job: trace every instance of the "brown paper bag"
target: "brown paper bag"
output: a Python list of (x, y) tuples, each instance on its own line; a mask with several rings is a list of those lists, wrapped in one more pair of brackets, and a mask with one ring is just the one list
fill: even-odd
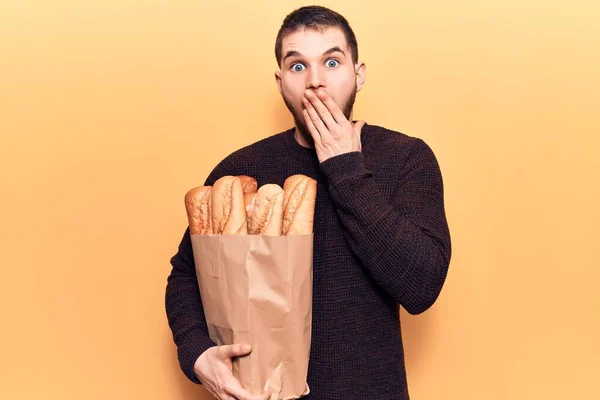
[(310, 392), (306, 381), (310, 349), (312, 314), (312, 280), (313, 234), (287, 236), (192, 234), (191, 238), (198, 281), (210, 338), (219, 345), (243, 342), (251, 344), (253, 348), (250, 355), (234, 359), (232, 372), (244, 388), (256, 395), (269, 388), (272, 394), (270, 400), (296, 399)]

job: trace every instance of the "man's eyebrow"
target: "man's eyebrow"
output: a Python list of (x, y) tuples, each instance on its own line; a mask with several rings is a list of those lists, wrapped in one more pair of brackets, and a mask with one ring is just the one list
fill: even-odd
[(324, 51), (323, 55), (327, 55), (335, 52), (339, 52), (346, 56), (345, 52), (340, 48), (340, 47), (336, 46), (332, 48), (331, 48), (325, 52)]
[[(342, 53), (345, 57), (346, 54), (340, 47), (336, 46), (329, 49), (322, 54), (324, 55), (328, 55), (332, 53), (338, 52)], [(298, 51), (292, 50), (286, 53), (282, 60), (283, 63), (287, 58), (296, 56), (300, 56), (302, 55)]]
[(301, 55), (298, 51), (292, 50), (286, 53), (282, 60), (282, 62), (286, 60), (287, 58), (297, 56), (301, 56)]

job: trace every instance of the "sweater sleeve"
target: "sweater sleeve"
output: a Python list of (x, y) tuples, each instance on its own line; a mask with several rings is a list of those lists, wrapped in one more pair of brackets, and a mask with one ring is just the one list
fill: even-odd
[[(208, 348), (217, 345), (209, 337), (199, 290), (190, 236), (189, 226), (185, 231), (177, 252), (170, 260), (172, 268), (167, 280), (165, 299), (165, 305), (168, 322), (177, 348), (177, 353), (180, 366), (185, 375), (193, 382), (201, 384), (194, 371), (194, 365), (199, 356)], [(203, 185), (212, 185), (219, 177), (233, 174), (232, 170), (225, 167), (225, 163), (223, 160), (211, 173)]]
[(404, 165), (392, 166), (398, 170), (395, 180), (389, 183), (395, 187), (393, 195), (389, 201), (379, 190), (374, 180), (373, 172), (366, 168), (363, 152), (346, 153), (326, 160), (321, 164), (321, 169), (328, 179), (330, 195), (345, 230), (345, 235), (352, 250), (370, 274), (380, 286), (411, 314), (418, 314), (431, 307), (439, 295), (447, 275), (451, 251), (450, 237), (444, 209), (442, 176), (436, 158), (428, 145), (420, 139), (414, 139), (409, 158)]

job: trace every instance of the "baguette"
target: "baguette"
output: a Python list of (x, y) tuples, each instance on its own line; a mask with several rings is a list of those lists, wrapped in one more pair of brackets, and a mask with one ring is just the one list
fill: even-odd
[(256, 235), (260, 235), (277, 236), (281, 235), (283, 212), (283, 190), (278, 184), (265, 184), (259, 188), (253, 200), (251, 207), (251, 214), (249, 228), (249, 234)]
[(244, 194), (251, 193), (256, 193), (258, 188), (257, 181), (252, 177), (244, 175), (239, 175), (238, 177), (240, 180), (242, 185), (242, 189)]
[(254, 201), (257, 195), (256, 191), (253, 193), (244, 193), (245, 206), (247, 218), (247, 223), (248, 231), (250, 234), (250, 229), (252, 222), (253, 211), (254, 205)]
[(247, 218), (247, 225), (248, 231), (250, 230), (252, 213), (254, 198), (258, 189), (258, 185), (256, 179), (246, 175), (239, 175), (242, 185), (242, 189), (244, 194), (244, 198)]
[(284, 184), (283, 217), (282, 235), (309, 234), (313, 232), (314, 214), (317, 186), (315, 180), (307, 176), (298, 173), (287, 178)]
[(214, 183), (211, 196), (211, 212), (213, 233), (218, 234), (238, 234), (243, 235), (247, 234), (247, 226), (245, 204), (242, 186), (240, 178), (233, 176), (223, 176)]
[(212, 234), (211, 211), (211, 200), (212, 186), (200, 186), (192, 189), (187, 192), (184, 199), (187, 213), (190, 232), (190, 234)]

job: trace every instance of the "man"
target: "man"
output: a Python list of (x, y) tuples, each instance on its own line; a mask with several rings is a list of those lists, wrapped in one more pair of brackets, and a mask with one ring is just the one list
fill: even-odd
[[(286, 17), (277, 37), (275, 51), (280, 70), (275, 73), (277, 87), (294, 118), (295, 127), (238, 150), (221, 161), (209, 175), (203, 185), (211, 185), (223, 175), (248, 175), (256, 178), (259, 185), (274, 183), (281, 185), (289, 175), (302, 173), (318, 181), (314, 231), (313, 321), (308, 381), (311, 392), (305, 399), (324, 400), (343, 399), (402, 400), (409, 399), (399, 318), (399, 304), (412, 314), (422, 313), (436, 301), (446, 277), (451, 253), (450, 238), (444, 209), (442, 177), (434, 154), (422, 140), (360, 121), (353, 123), (352, 112), (355, 96), (365, 82), (365, 63), (359, 62), (356, 38), (345, 18), (327, 8), (312, 6), (298, 9)], [(231, 358), (248, 354), (252, 350), (244, 343), (218, 347), (208, 338), (196, 277), (189, 233), (186, 229), (177, 254), (171, 259), (172, 269), (166, 289), (166, 310), (177, 347), (181, 368), (191, 381), (202, 384), (219, 399), (255, 400), (268, 398), (269, 393), (253, 395), (243, 389), (231, 373)]]

